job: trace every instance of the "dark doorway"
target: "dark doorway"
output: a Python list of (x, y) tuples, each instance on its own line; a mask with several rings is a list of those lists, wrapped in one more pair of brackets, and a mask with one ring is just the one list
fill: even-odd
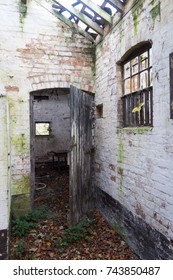
[(36, 91), (31, 93), (31, 147), (32, 191), (32, 197), (33, 205), (43, 202), (50, 204), (52, 210), (63, 211), (67, 222), (73, 225), (79, 222), (84, 215), (90, 215), (93, 209), (94, 204), (93, 179), (94, 174), (93, 169), (94, 139), (94, 95), (71, 86), (71, 89), (51, 89)]

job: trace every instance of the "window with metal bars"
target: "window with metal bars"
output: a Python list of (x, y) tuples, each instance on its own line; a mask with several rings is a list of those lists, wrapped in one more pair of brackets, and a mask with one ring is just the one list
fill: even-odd
[(152, 78), (152, 62), (151, 57), (152, 59), (151, 53), (152, 51), (151, 46), (147, 45), (137, 50), (133, 53), (127, 58), (123, 64), (123, 94), (122, 98), (123, 114), (123, 123), (124, 127), (135, 126), (152, 126), (153, 122), (153, 101)]

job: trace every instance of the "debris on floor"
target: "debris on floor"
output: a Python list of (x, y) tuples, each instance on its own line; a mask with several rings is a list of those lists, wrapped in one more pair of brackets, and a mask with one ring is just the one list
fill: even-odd
[(10, 244), (10, 259), (37, 260), (85, 260), (89, 259), (100, 260), (104, 259), (113, 260), (134, 260), (139, 258), (135, 254), (116, 232), (111, 228), (100, 214), (95, 210), (92, 220), (85, 219), (79, 224), (73, 227), (68, 227), (69, 197), (69, 173), (68, 168), (64, 168), (59, 171), (43, 164), (36, 169), (36, 186), (34, 204), (35, 210), (23, 218), (13, 222), (12, 229), (12, 234)]

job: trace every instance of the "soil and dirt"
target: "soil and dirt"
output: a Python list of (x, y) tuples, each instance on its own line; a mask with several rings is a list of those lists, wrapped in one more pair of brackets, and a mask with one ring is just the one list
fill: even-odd
[[(23, 227), (21, 229), (13, 226), (10, 244), (10, 259), (22, 259), (29, 260), (33, 259), (38, 260), (75, 260), (86, 260), (92, 259), (97, 260), (101, 259), (116, 260), (130, 260), (138, 259), (134, 253), (117, 233), (108, 224), (95, 209), (92, 220), (86, 220), (75, 227), (71, 228), (68, 225), (67, 219), (69, 210), (69, 173), (68, 168), (61, 168), (61, 170), (53, 169), (51, 165), (40, 164), (36, 170), (36, 188), (34, 202), (34, 209), (41, 209), (41, 218), (34, 223), (33, 220), (34, 215), (29, 216), (32, 221), (32, 226), (28, 228), (25, 219), (17, 222)], [(26, 229), (26, 233), (22, 234), (24, 229)]]

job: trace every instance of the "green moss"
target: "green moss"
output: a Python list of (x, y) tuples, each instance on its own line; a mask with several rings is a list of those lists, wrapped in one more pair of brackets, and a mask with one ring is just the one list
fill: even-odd
[(150, 131), (153, 129), (150, 127), (138, 127), (137, 129), (136, 127), (134, 131), (138, 134), (145, 134), (145, 133)]
[(122, 197), (123, 195), (122, 187), (123, 183), (123, 165), (124, 155), (124, 151), (123, 142), (121, 138), (120, 137), (118, 144), (118, 150), (117, 165), (117, 171), (120, 177), (120, 179), (118, 187), (118, 191), (120, 196)]
[(30, 176), (28, 175), (22, 175), (24, 176), (20, 176), (22, 177), (18, 179), (13, 181), (12, 193), (15, 194), (23, 194), (30, 193), (31, 184), (30, 183)]
[(152, 1), (148, 4), (153, 5), (154, 5), (157, 0), (151, 0)]
[(17, 155), (20, 155), (24, 153), (28, 152), (27, 140), (25, 134), (19, 134), (21, 135), (12, 138), (11, 142), (17, 153)]
[(20, 0), (19, 3), (19, 18), (22, 30), (23, 32), (24, 23), (25, 17), (26, 19), (27, 11), (27, 0)]
[(134, 33), (136, 37), (138, 33), (139, 14), (140, 16), (143, 6), (144, 0), (140, 0), (136, 2), (136, 4), (132, 10), (132, 14), (134, 26)]
[(138, 15), (138, 10), (136, 10), (132, 13), (133, 15), (134, 28), (134, 32), (136, 36), (138, 33), (138, 17), (139, 13)]
[(133, 135), (138, 134), (145, 134), (152, 131), (153, 128), (151, 127), (128, 127), (126, 128), (121, 128), (117, 130), (117, 133), (120, 134), (127, 134), (131, 135), (129, 134), (135, 134)]
[(154, 6), (150, 12), (151, 17), (154, 22), (159, 15), (159, 18), (161, 14), (160, 1), (155, 7)]
[(30, 207), (30, 195), (28, 194), (22, 194), (20, 195), (14, 195), (12, 196), (11, 207), (11, 213), (14, 218), (16, 218), (26, 215), (30, 212), (31, 208)]
[(92, 68), (93, 76), (97, 75), (96, 74), (96, 51), (95, 46), (92, 50), (92, 63), (93, 61)]
[(119, 139), (118, 148), (118, 162), (121, 163), (123, 162), (124, 156), (124, 152), (122, 139)]
[(114, 224), (113, 227), (117, 233), (121, 234), (120, 235), (127, 244), (128, 242), (128, 238), (125, 232), (123, 227), (118, 224)]

